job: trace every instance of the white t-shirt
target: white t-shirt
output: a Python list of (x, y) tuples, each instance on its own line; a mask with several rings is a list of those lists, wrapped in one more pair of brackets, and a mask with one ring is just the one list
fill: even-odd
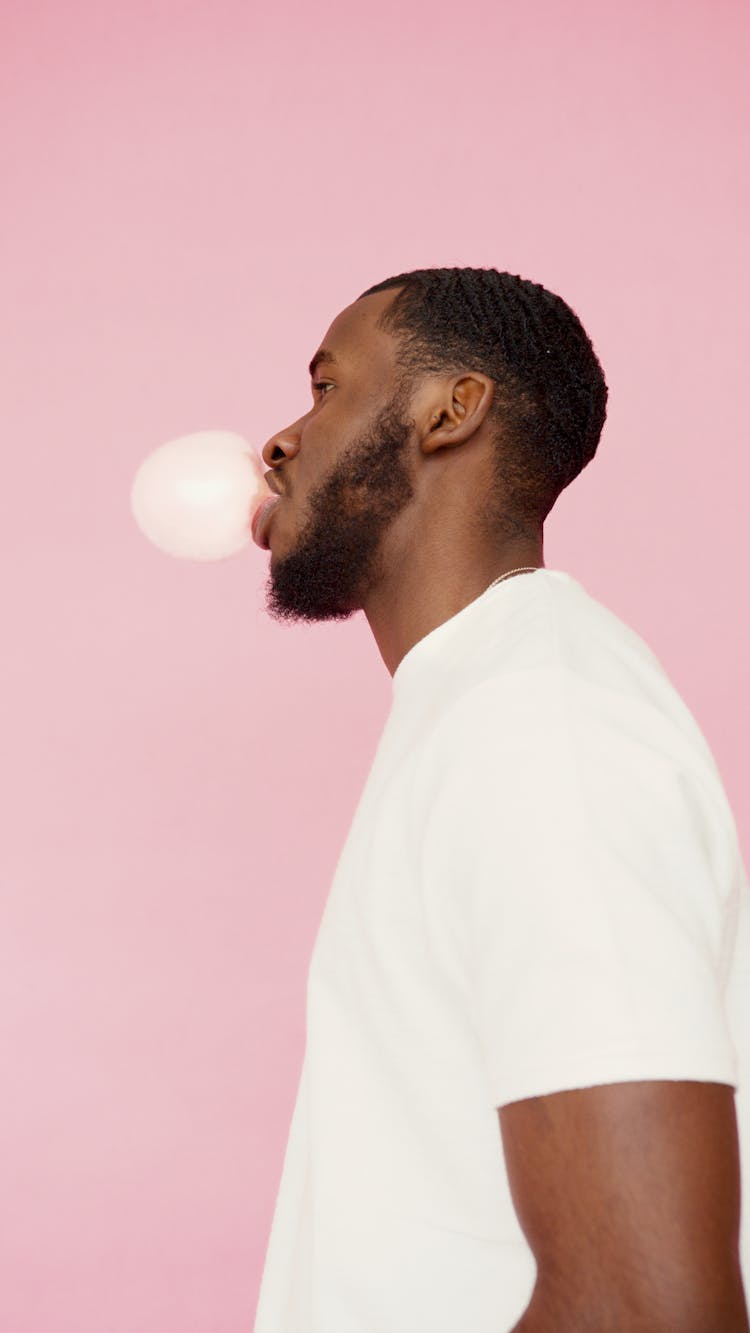
[(265, 1264), (254, 1333), (503, 1333), (517, 1322), (531, 1297), (536, 1266), (514, 1211), (506, 1175), (497, 1107), (517, 1099), (603, 1083), (648, 1079), (688, 1079), (732, 1084), (736, 1092), (744, 1181), (743, 1268), (750, 1295), (750, 894), (734, 821), (712, 754), (691, 713), (644, 641), (565, 572), (543, 569), (500, 582), (423, 638), (405, 655), (394, 675), (392, 706), (330, 888), (309, 966), (305, 1053)]

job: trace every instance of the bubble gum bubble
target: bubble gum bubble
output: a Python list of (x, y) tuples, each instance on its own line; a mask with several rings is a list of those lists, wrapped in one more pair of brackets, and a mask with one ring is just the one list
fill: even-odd
[(140, 530), (157, 548), (170, 555), (200, 561), (220, 560), (238, 553), (251, 541), (251, 521), (259, 506), (272, 494), (263, 477), (264, 465), (258, 453), (240, 436), (231, 432), (211, 430), (183, 436), (163, 444), (146, 457), (136, 472), (131, 491), (131, 511)]

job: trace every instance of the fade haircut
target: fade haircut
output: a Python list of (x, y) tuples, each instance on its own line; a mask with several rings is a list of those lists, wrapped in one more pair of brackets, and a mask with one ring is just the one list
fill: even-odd
[(422, 376), (476, 370), (493, 378), (495, 388), (488, 415), (497, 444), (492, 493), (484, 510), (487, 517), (513, 535), (527, 535), (540, 527), (561, 491), (579, 474), (595, 454), (606, 415), (607, 385), (593, 346), (577, 315), (561, 298), (539, 284), (493, 268), (454, 267), (415, 270), (386, 279), (363, 292), (359, 298), (393, 287), (404, 288), (378, 320), (378, 327), (397, 338), (402, 384), (415, 385)]

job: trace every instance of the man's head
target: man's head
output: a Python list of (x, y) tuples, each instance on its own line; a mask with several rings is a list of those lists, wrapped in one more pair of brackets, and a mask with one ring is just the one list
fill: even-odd
[(403, 273), (370, 288), (335, 318), (311, 364), (314, 401), (310, 411), (267, 443), (262, 453), (287, 500), (275, 510), (269, 530), (272, 556), (267, 593), (268, 611), (278, 619), (346, 619), (386, 581), (393, 596), (401, 578), (427, 552), (461, 561), (490, 563), (541, 540), (543, 521), (559, 494), (594, 456), (606, 413), (607, 389), (598, 359), (578, 318), (563, 301), (540, 285), (492, 269), (446, 268)]

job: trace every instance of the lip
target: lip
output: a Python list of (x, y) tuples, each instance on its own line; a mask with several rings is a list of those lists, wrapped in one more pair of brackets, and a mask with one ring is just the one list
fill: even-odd
[(270, 549), (267, 535), (271, 517), (273, 513), (283, 498), (279, 495), (273, 495), (263, 501), (254, 514), (251, 525), (251, 533), (253, 541), (262, 549)]
[(263, 474), (264, 480), (269, 490), (280, 496), (283, 494), (279, 484), (278, 478), (275, 472), (270, 471)]

